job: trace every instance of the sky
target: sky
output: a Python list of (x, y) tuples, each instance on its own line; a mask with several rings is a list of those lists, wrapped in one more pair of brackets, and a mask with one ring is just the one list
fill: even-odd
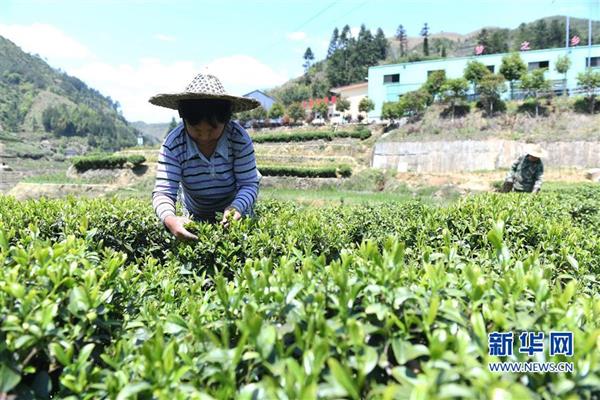
[(409, 36), (417, 36), (426, 21), (431, 33), (446, 32), (469, 33), (486, 26), (515, 28), (521, 23), (556, 14), (600, 20), (600, 0), (455, 0), (451, 1), (431, 0), (187, 0), (0, 0), (0, 34), (30, 53), (39, 55), (51, 65), (79, 78), (105, 95), (119, 101), (124, 116), (131, 121), (168, 122), (175, 112), (148, 104), (148, 98), (155, 94), (181, 91), (197, 73), (212, 73), (220, 79), (230, 94), (242, 95), (256, 89), (269, 89), (302, 74), (303, 53), (310, 46), (317, 60), (324, 58), (334, 28), (348, 24), (355, 34), (362, 23), (374, 33), (380, 26), (388, 37), (393, 36), (398, 26), (403, 23)]

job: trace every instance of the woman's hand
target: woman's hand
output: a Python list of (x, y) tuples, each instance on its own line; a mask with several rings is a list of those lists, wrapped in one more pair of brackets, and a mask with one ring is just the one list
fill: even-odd
[(228, 207), (230, 208), (225, 209), (221, 223), (225, 228), (228, 228), (229, 224), (231, 218), (236, 221), (240, 219), (241, 219), (241, 213), (236, 209), (232, 207)]
[(192, 221), (186, 217), (172, 216), (168, 216), (164, 221), (165, 225), (169, 230), (177, 239), (184, 240), (198, 240), (198, 237), (185, 229), (184, 225)]

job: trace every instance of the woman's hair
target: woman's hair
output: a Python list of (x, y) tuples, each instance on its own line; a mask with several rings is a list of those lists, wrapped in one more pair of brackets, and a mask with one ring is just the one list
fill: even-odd
[(204, 121), (216, 128), (217, 123), (226, 123), (231, 119), (232, 113), (232, 105), (230, 101), (218, 99), (202, 99), (200, 100), (183, 100), (178, 103), (178, 109), (180, 117), (184, 119), (186, 123), (193, 126), (198, 124)]

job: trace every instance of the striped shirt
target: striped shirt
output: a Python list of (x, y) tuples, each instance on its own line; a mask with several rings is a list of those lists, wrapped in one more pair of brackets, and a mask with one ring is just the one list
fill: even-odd
[(178, 191), (181, 187), (181, 197), (183, 205), (188, 212), (198, 218), (205, 219), (214, 218), (215, 212), (222, 212), (226, 207), (233, 206), (243, 215), (250, 214), (257, 198), (260, 176), (257, 169), (252, 140), (244, 128), (234, 121), (230, 121), (226, 126), (212, 155), (208, 158), (200, 152), (196, 144), (186, 132), (182, 123), (167, 134), (159, 153), (156, 181), (153, 193), (153, 207), (158, 217), (163, 223), (167, 216), (174, 215)]

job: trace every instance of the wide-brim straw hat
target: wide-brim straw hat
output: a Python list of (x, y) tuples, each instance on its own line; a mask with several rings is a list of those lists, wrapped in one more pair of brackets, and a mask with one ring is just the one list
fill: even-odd
[(531, 145), (526, 147), (526, 154), (527, 154), (540, 159), (548, 157), (548, 152), (538, 145)]
[(176, 93), (159, 94), (150, 98), (149, 102), (155, 105), (177, 110), (179, 102), (185, 100), (199, 100), (203, 99), (226, 100), (231, 102), (233, 112), (247, 111), (255, 108), (261, 105), (258, 101), (254, 99), (227, 94), (223, 86), (217, 77), (207, 74), (198, 74), (186, 87), (182, 92)]

